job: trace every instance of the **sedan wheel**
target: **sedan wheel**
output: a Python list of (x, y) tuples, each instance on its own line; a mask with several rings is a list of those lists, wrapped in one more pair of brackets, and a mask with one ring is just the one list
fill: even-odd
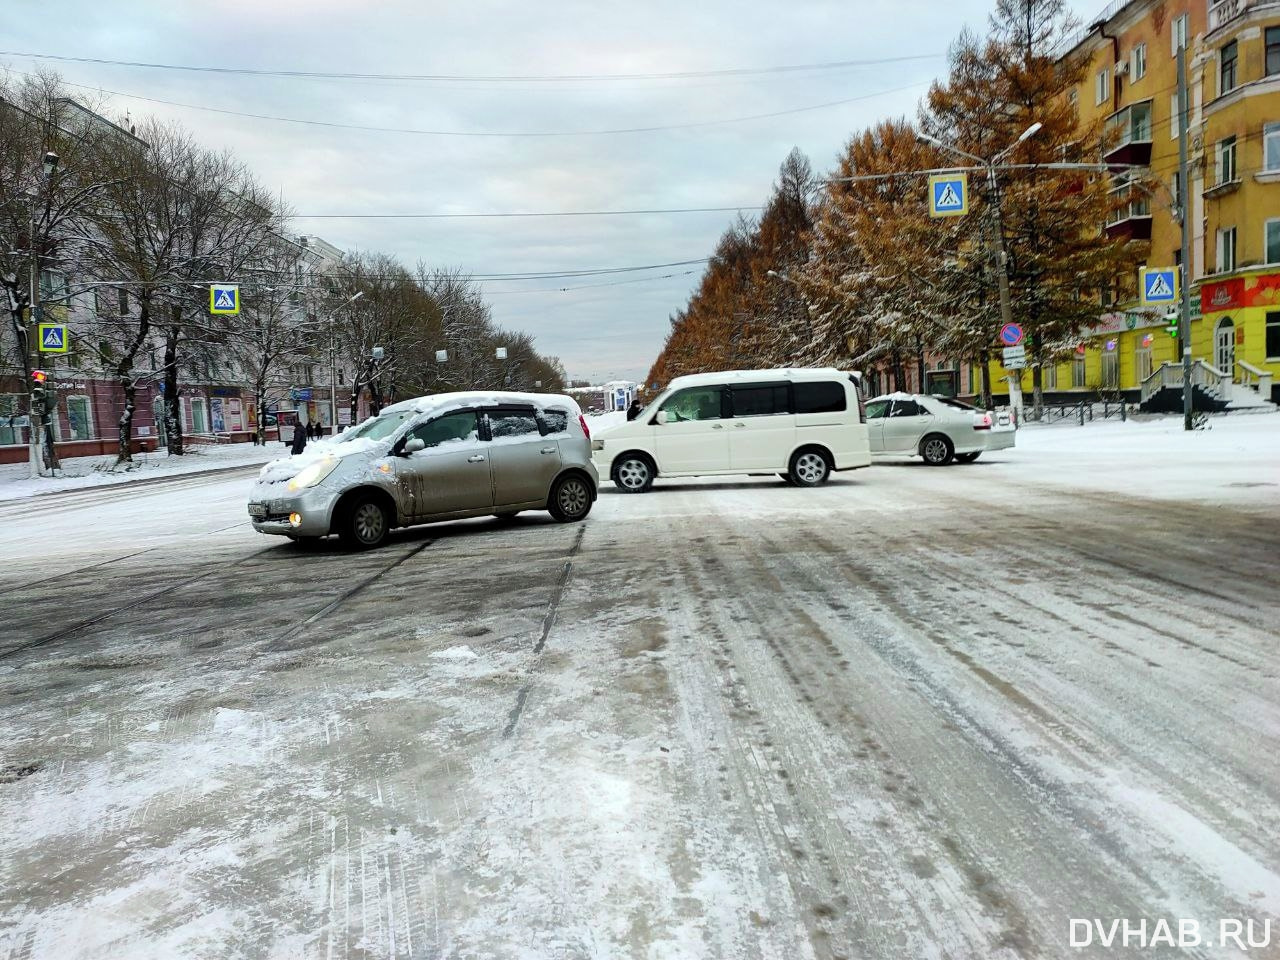
[(361, 499), (354, 504), (348, 516), (342, 539), (350, 546), (362, 549), (377, 547), (386, 539), (390, 525), (385, 508), (374, 499)]
[(653, 468), (647, 460), (640, 457), (628, 457), (617, 464), (614, 471), (614, 481), (622, 491), (629, 493), (639, 493), (647, 491), (653, 484)]
[(790, 473), (791, 480), (796, 486), (811, 487), (819, 485), (828, 478), (830, 469), (827, 459), (823, 454), (815, 450), (807, 450), (799, 453), (793, 458)]
[(560, 522), (574, 522), (582, 520), (590, 512), (592, 501), (590, 484), (580, 476), (568, 476), (559, 481), (553, 490), (548, 509), (554, 519)]
[(921, 454), (925, 462), (932, 466), (942, 466), (950, 463), (954, 457), (953, 447), (949, 439), (941, 435), (935, 434), (925, 438), (921, 446)]

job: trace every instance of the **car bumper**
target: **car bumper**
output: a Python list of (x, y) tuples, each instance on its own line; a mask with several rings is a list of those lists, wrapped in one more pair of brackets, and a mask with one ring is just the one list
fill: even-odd
[(992, 431), (987, 435), (985, 449), (989, 451), (1001, 450), (1013, 448), (1016, 442), (1016, 430), (1004, 430)]
[[(247, 504), (254, 530), (264, 534), (302, 537), (323, 536), (330, 533), (332, 512), (339, 492), (320, 486), (280, 496), (278, 490), (256, 491)], [(291, 522), (290, 516), (297, 513), (299, 520), (297, 525)], [(255, 512), (263, 515), (255, 517)]]

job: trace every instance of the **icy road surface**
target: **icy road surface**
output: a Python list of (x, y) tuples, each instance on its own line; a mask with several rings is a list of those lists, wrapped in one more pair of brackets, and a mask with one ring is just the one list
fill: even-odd
[(353, 555), (256, 536), (244, 520), (245, 477), (205, 477), (0, 506), (0, 598), (0, 957), (49, 960), (188, 958), (872, 958), (1241, 957), (1234, 948), (1071, 949), (1069, 919), (1170, 918), (1273, 920), (1272, 946), (1248, 956), (1280, 957), (1280, 562), (1280, 462), (1273, 438), (1232, 447), (1230, 430), (1169, 454), (1145, 432), (1062, 431), (970, 467), (874, 466), (808, 492), (768, 481), (670, 482), (639, 498), (605, 490), (587, 524), (561, 527), (539, 514), (402, 531), (384, 551)]

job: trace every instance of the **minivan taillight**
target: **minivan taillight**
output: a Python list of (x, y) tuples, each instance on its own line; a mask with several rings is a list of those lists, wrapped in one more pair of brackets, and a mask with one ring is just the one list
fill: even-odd
[(589, 428), (584, 416), (580, 414), (579, 421), (586, 439), (590, 440), (591, 436)]

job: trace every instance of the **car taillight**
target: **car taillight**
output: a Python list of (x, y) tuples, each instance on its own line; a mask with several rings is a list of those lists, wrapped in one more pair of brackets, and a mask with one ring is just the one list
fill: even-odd
[(586, 439), (590, 440), (591, 436), (590, 431), (584, 416), (580, 414), (579, 421)]
[(987, 430), (991, 429), (992, 421), (990, 414), (983, 414), (980, 419), (975, 420), (974, 430)]

